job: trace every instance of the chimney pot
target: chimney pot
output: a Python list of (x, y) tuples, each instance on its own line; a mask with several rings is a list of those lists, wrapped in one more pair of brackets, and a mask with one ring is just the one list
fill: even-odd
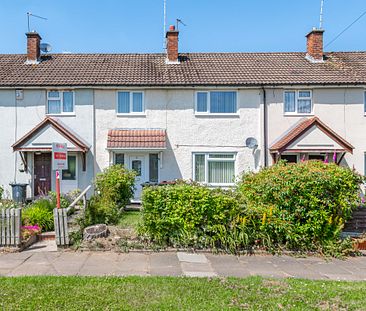
[(42, 38), (40, 36), (37, 32), (28, 32), (27, 34), (26, 32), (27, 40), (27, 59), (26, 63), (31, 64), (35, 64), (39, 63), (40, 55), (40, 43)]
[(310, 32), (306, 35), (307, 39), (307, 53), (306, 58), (312, 62), (322, 62), (324, 61), (323, 40), (324, 29), (319, 29), (313, 28), (311, 32)]
[(178, 41), (179, 31), (176, 30), (174, 25), (171, 25), (168, 30), (166, 34), (166, 44), (167, 58), (166, 63), (175, 64), (179, 64), (178, 43)]

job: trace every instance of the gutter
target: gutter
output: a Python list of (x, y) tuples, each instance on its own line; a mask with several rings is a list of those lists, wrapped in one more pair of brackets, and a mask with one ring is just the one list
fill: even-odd
[(263, 98), (263, 139), (264, 159), (264, 167), (268, 167), (268, 125), (267, 106), (266, 91), (264, 87), (265, 86), (262, 86)]

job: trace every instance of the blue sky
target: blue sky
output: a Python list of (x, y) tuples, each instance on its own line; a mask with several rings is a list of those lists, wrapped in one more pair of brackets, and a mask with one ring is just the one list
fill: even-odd
[[(25, 33), (27, 29), (26, 11), (47, 17), (47, 21), (32, 19), (31, 28), (37, 30), (41, 34), (43, 41), (52, 44), (53, 52), (108, 53), (141, 53), (162, 51), (163, 11), (163, 0), (8, 0), (0, 0), (0, 30), (1, 38), (0, 53), (25, 53)], [(314, 26), (318, 26), (319, 20), (320, 0), (167, 0), (168, 4), (167, 15), (168, 25), (174, 23), (176, 18), (182, 19), (187, 25), (180, 28), (180, 52), (238, 52), (299, 51), (305, 50), (305, 34)], [(325, 0), (324, 16), (325, 42), (327, 43), (362, 13), (366, 10), (366, 0)], [(365, 16), (330, 46), (325, 50), (332, 51), (366, 50), (365, 32), (366, 28), (366, 16)]]

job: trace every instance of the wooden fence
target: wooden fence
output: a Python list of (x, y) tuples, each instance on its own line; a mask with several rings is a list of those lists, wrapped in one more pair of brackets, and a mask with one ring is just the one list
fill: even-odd
[(54, 216), (55, 234), (56, 244), (59, 246), (65, 246), (69, 245), (69, 235), (68, 226), (67, 213), (67, 209), (59, 209), (55, 208), (54, 211)]
[(21, 208), (13, 208), (11, 209), (4, 209), (0, 210), (0, 247), (18, 247), (21, 243)]

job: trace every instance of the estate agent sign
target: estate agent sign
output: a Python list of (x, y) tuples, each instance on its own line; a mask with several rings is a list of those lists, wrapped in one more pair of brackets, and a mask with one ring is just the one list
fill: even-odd
[(67, 156), (67, 144), (65, 143), (53, 143), (52, 146), (52, 169), (55, 170), (66, 170), (68, 169)]

